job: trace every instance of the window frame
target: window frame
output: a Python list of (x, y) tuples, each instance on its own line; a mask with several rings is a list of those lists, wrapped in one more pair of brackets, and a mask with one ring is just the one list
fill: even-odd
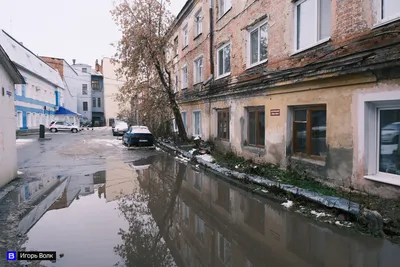
[(82, 68), (82, 73), (87, 73), (87, 68)]
[[(87, 101), (83, 101), (82, 103), (82, 107), (83, 111), (89, 111), (88, 110), (88, 102)], [(86, 104), (86, 110), (85, 109), (85, 102)]]
[(400, 20), (400, 10), (399, 13), (397, 15), (387, 18), (383, 18), (383, 11), (384, 13), (383, 6), (384, 6), (383, 3), (385, 0), (379, 0), (378, 16), (379, 16), (376, 21), (376, 26), (379, 26), (393, 22), (397, 20)]
[[(261, 21), (249, 29), (248, 28), (247, 37), (248, 44), (247, 47), (247, 68), (251, 68), (258, 65), (262, 64), (268, 61), (268, 23), (267, 19), (263, 19), (265, 20)], [(260, 44), (259, 46), (260, 39), (260, 35), (261, 31), (260, 30), (262, 26), (263, 26), (266, 25), (267, 27), (267, 58), (262, 60), (260, 60)], [(251, 34), (256, 30), (258, 30), (258, 61), (254, 63), (251, 63)]]
[[(247, 146), (262, 148), (265, 148), (265, 143), (266, 139), (265, 136), (266, 120), (266, 116), (265, 107), (263, 106), (260, 106), (256, 107), (247, 107)], [(256, 130), (255, 128), (256, 136), (255, 144), (250, 144), (250, 118), (249, 118), (251, 112), (255, 112), (255, 122)], [(265, 124), (264, 131), (264, 144), (260, 144), (259, 141), (260, 137), (259, 126), (259, 114), (260, 112), (264, 112), (264, 126)]]
[(175, 56), (173, 57), (177, 57), (179, 54), (179, 39), (177, 35), (175, 39), (174, 38), (174, 42)]
[(195, 214), (195, 235), (198, 240), (203, 244), (204, 244), (205, 238), (205, 223), (203, 219), (197, 214)]
[(186, 23), (184, 27), (182, 29), (182, 36), (183, 46), (182, 50), (186, 48), (188, 46), (189, 42), (189, 38), (188, 23)]
[[(203, 82), (204, 80), (204, 59), (203, 55), (201, 55), (196, 58), (193, 63), (194, 63), (193, 74), (193, 85), (195, 85)], [(200, 77), (198, 77), (198, 72), (197, 74), (198, 68), (198, 62), (201, 61), (201, 70)]]
[[(182, 87), (181, 89), (183, 90), (188, 88), (188, 67), (186, 63), (182, 68)], [(186, 80), (185, 77), (185, 71), (183, 70), (186, 70)]]
[[(229, 108), (223, 108), (225, 109), (221, 109), (217, 110), (217, 138), (221, 140), (228, 141), (229, 143), (230, 139), (230, 112)], [(222, 114), (226, 114), (227, 122), (227, 138), (224, 138), (222, 134), (224, 133), (221, 130), (220, 132), (220, 113), (221, 115), (221, 119), (223, 118), (222, 115)], [(222, 124), (224, 122), (222, 121), (221, 121)]]
[(179, 79), (178, 75), (179, 77), (178, 73), (175, 73), (174, 88), (174, 93), (178, 92), (179, 88)]
[(92, 97), (92, 107), (95, 108), (96, 106), (97, 101), (96, 103), (97, 100), (96, 97)]
[(365, 169), (364, 178), (370, 180), (393, 185), (400, 186), (400, 175), (382, 172), (379, 171), (379, 156), (380, 148), (379, 150), (380, 132), (380, 118), (379, 114), (380, 110), (400, 109), (400, 92), (394, 95), (390, 92), (383, 93), (372, 93), (368, 95), (364, 99), (360, 101), (365, 108), (365, 113), (360, 115), (364, 115), (364, 127), (361, 126), (359, 130), (359, 140), (364, 139), (364, 145)]
[(100, 81), (98, 80), (92, 80), (91, 83), (92, 89), (95, 90), (100, 90)]
[(182, 111), (181, 114), (182, 119), (185, 129), (187, 129), (187, 111)]
[[(319, 21), (321, 17), (320, 14), (319, 10), (320, 2), (322, 0), (300, 0), (293, 4), (294, 6), (293, 13), (294, 11), (294, 41), (293, 46), (294, 50), (293, 54), (299, 53), (306, 50), (319, 45), (328, 41), (331, 39), (332, 32), (330, 29), (330, 33), (329, 36), (323, 39), (319, 40), (318, 41), (318, 37), (320, 30), (320, 25)], [(315, 1), (314, 11), (317, 11), (315, 24), (317, 35), (315, 38), (316, 42), (308, 46), (302, 48), (298, 48), (297, 42), (298, 40), (298, 14), (297, 10), (298, 6), (306, 2), (307, 1)], [(332, 2), (331, 4), (331, 29), (332, 27)]]
[[(223, 54), (224, 53), (224, 49), (228, 46), (229, 46), (230, 53), (231, 55), (232, 47), (230, 42), (228, 42), (220, 46), (217, 50), (217, 69), (216, 71), (217, 75), (217, 79), (222, 78), (229, 76), (230, 76), (231, 72), (231, 69), (232, 67), (230, 63), (230, 71), (222, 74), (220, 76), (219, 71), (220, 64), (219, 55), (219, 54), (221, 50)], [(225, 72), (225, 61), (223, 61), (223, 68)], [(231, 60), (231, 57), (228, 59)], [(224, 54), (223, 55), (224, 57)]]
[[(312, 126), (312, 112), (309, 111), (325, 110), (327, 113), (327, 106), (325, 105), (311, 105), (309, 106), (305, 106), (293, 107), (292, 110), (292, 115), (293, 113), (292, 120), (292, 154), (303, 158), (308, 158), (318, 160), (325, 160), (326, 156), (317, 155), (313, 155), (311, 154), (312, 148), (311, 136)], [(307, 112), (306, 131), (306, 153), (295, 152), (296, 142), (296, 135), (297, 131), (295, 131), (295, 122), (296, 124), (295, 115), (295, 111), (297, 110), (306, 110)], [(327, 143), (327, 135), (325, 138), (325, 142)], [(298, 124), (301, 121), (297, 121)], [(327, 130), (327, 125), (326, 127), (326, 132)]]
[(99, 96), (97, 99), (97, 107), (100, 108), (101, 108), (101, 99)]
[(195, 38), (202, 34), (203, 30), (203, 26), (202, 9), (201, 9), (196, 12), (194, 17), (195, 19), (194, 23), (195, 33)]
[[(193, 110), (192, 114), (193, 118), (193, 136), (201, 136), (202, 132), (202, 121), (201, 110)], [(196, 124), (195, 115), (197, 112), (199, 115), (199, 129), (200, 133), (198, 134), (195, 133), (196, 129), (196, 127), (195, 122)]]
[[(219, 4), (218, 9), (218, 17), (219, 19), (223, 17), (230, 9), (231, 11), (232, 5), (232, 0), (223, 0), (219, 0), (218, 3)], [(222, 6), (221, 3), (223, 1), (224, 3), (224, 8), (222, 11), (221, 6)], [(229, 7), (228, 9), (227, 3), (229, 3)]]
[[(88, 95), (88, 88), (87, 84), (82, 84), (82, 95)], [(87, 93), (84, 93), (85, 92)]]

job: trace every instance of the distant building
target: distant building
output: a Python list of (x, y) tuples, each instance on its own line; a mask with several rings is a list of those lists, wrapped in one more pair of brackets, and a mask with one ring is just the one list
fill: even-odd
[(124, 85), (125, 81), (124, 79), (120, 77), (116, 74), (116, 71), (121, 65), (112, 63), (110, 58), (104, 57), (101, 62), (101, 71), (104, 77), (104, 112), (106, 124), (110, 127), (117, 117), (120, 111), (119, 104), (116, 98), (120, 88)]
[(102, 67), (98, 64), (98, 60), (96, 60), (95, 67), (91, 74), (92, 97), (92, 117), (93, 125), (96, 126), (104, 126), (105, 124), (104, 109), (104, 83), (103, 74), (101, 73)]
[(0, 120), (0, 187), (6, 184), (15, 178), (17, 174), (17, 153), (15, 140), (16, 138), (16, 133), (14, 128), (15, 122), (14, 88), (15, 84), (26, 84), (21, 74), (3, 49), (0, 44)]
[(72, 66), (79, 76), (80, 86), (77, 96), (78, 100), (78, 113), (82, 115), (82, 121), (84, 122), (88, 121), (92, 121), (92, 97), (91, 78), (92, 68), (90, 65), (81, 63), (77, 64), (76, 63), (75, 59), (73, 59), (73, 64)]
[(59, 106), (64, 106), (64, 84), (58, 71), (54, 69), (28, 49), (21, 43), (4, 31), (0, 31), (0, 43), (24, 78), (26, 84), (18, 85), (15, 88), (15, 100), (17, 123), (17, 129), (25, 130), (30, 129), (38, 129), (40, 124), (48, 124), (54, 117), (55, 112)]

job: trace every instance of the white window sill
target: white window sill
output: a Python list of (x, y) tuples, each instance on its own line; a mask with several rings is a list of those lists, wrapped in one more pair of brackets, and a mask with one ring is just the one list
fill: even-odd
[(216, 80), (229, 76), (230, 76), (231, 72), (227, 73), (223, 74), (224, 75), (217, 76)]
[(251, 64), (247, 64), (246, 66), (246, 70), (257, 66), (267, 62), (269, 60), (267, 59)]
[(308, 46), (304, 48), (302, 48), (293, 52), (290, 56), (293, 56), (300, 53), (310, 49), (327, 42), (330, 41), (331, 38), (329, 37), (324, 39), (323, 39), (312, 45)]
[(398, 175), (383, 173), (380, 172), (374, 175), (368, 175), (364, 176), (364, 178), (370, 180), (388, 184), (398, 186), (400, 186), (400, 176)]
[(389, 24), (396, 21), (400, 20), (400, 15), (398, 16), (393, 18), (387, 19), (383, 19), (379, 21), (374, 25), (373, 24), (372, 29), (378, 28), (385, 25)]

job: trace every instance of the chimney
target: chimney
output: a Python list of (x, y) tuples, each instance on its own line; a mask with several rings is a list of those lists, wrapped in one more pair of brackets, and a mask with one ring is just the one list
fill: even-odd
[(75, 65), (76, 61), (76, 59), (71, 60), (73, 61), (73, 65)]
[(99, 71), (99, 66), (98, 61), (96, 58), (95, 65), (95, 71)]

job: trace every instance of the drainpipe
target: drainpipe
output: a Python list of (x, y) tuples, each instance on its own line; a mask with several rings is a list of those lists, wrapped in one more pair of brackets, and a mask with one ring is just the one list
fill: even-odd
[[(211, 90), (212, 80), (213, 82), (214, 76), (214, 54), (213, 50), (214, 40), (214, 28), (213, 9), (213, 0), (209, 0), (209, 9), (210, 23), (209, 28), (210, 26), (210, 45), (209, 49), (210, 57), (210, 71), (212, 78), (209, 85), (209, 90)], [(211, 138), (211, 134), (212, 130), (211, 129), (212, 125), (211, 102), (210, 98), (208, 98), (209, 110), (208, 112), (209, 116), (209, 141)]]

